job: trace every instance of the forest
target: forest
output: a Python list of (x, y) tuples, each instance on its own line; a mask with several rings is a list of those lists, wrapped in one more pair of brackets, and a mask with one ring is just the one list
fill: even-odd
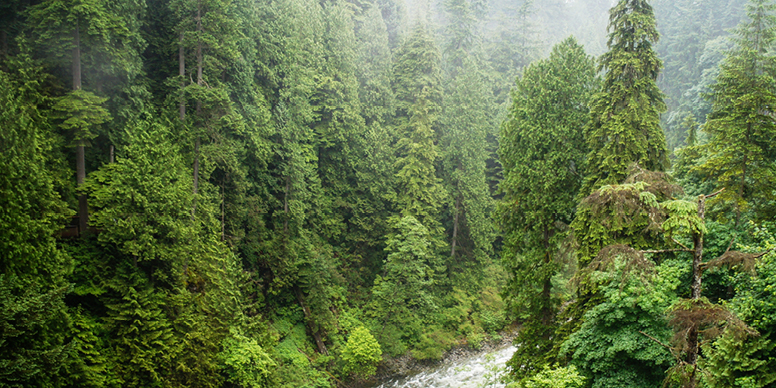
[(397, 358), (432, 364), (454, 348), (478, 349), (514, 330), (516, 352), (503, 368), (502, 384), (513, 388), (630, 387), (775, 387), (776, 378), (776, 112), (776, 2), (768, 0), (2, 0), (0, 12), (0, 387), (357, 387), (375, 383)]

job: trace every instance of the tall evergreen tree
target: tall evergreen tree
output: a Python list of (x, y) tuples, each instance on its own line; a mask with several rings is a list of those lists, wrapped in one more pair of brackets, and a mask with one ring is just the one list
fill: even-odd
[(441, 111), (440, 106), (442, 94), (441, 85), (441, 74), (439, 66), (440, 56), (433, 39), (425, 26), (419, 23), (415, 26), (412, 34), (396, 53), (393, 74), (392, 86), (396, 94), (397, 113), (393, 123), (397, 134), (396, 151), (397, 158), (395, 163), (397, 190), (397, 207), (403, 216), (411, 215), (431, 231), (432, 235), (438, 235), (440, 225), (437, 217), (444, 193), (436, 173), (437, 148), (438, 136), (435, 130)]
[(556, 327), (557, 298), (553, 294), (551, 279), (562, 266), (563, 254), (560, 247), (568, 232), (568, 227), (574, 215), (576, 197), (581, 186), (586, 149), (582, 132), (589, 118), (587, 104), (596, 86), (594, 61), (572, 37), (554, 47), (550, 57), (530, 65), (515, 87), (509, 119), (502, 126), (500, 154), (505, 178), (499, 187), (505, 195), (499, 206), (499, 216), (504, 234), (503, 262), (511, 274), (507, 290), (512, 309), (518, 312), (527, 312), (527, 319), (516, 341), (521, 344), (509, 364), (517, 378), (522, 379), (539, 372), (544, 366), (554, 362), (551, 338)]
[(656, 83), (661, 66), (661, 62), (652, 46), (659, 40), (652, 8), (648, 0), (621, 0), (610, 11), (608, 46), (610, 50), (601, 57), (600, 70), (605, 72), (602, 88), (593, 98), (591, 105), (591, 120), (585, 131), (585, 137), (589, 148), (588, 169), (581, 195), (586, 196), (602, 185), (620, 183), (627, 175), (631, 164), (637, 163), (647, 170), (664, 171), (669, 164), (664, 135), (660, 125), (660, 115), (665, 109), (663, 96)]
[(492, 98), (483, 75), (477, 66), (475, 57), (465, 56), (456, 77), (451, 80), (450, 90), (443, 100), (444, 112), (440, 120), (442, 131), (440, 143), (443, 173), (449, 200), (445, 217), (450, 220), (449, 239), (451, 246), (449, 267), (461, 265), (462, 258), (464, 262), (475, 259), (483, 263), (492, 250), (493, 230), (490, 214), (493, 206), (486, 178), (486, 161), (489, 157), (487, 140), (488, 126), (492, 124), (488, 114)]
[(772, 1), (752, 0), (747, 6), (748, 21), (740, 25), (736, 31), (735, 48), (729, 53), (720, 66), (720, 73), (712, 89), (712, 111), (703, 129), (711, 137), (706, 148), (709, 156), (698, 168), (716, 179), (718, 188), (728, 188), (717, 199), (723, 201), (730, 202), (734, 205), (736, 225), (740, 220), (741, 213), (752, 207), (761, 218), (774, 213), (772, 202), (776, 198), (768, 183), (776, 179), (776, 150), (773, 145), (776, 138), (776, 128), (774, 124), (772, 108), (776, 102), (776, 62), (770, 52), (776, 39), (776, 17), (774, 13), (776, 6)]
[(21, 61), (24, 71), (13, 76), (0, 70), (0, 83), (6, 86), (0, 90), (0, 166), (0, 200), (3, 204), (0, 210), (0, 312), (0, 387), (45, 387), (62, 385), (65, 367), (73, 362), (69, 359), (71, 348), (65, 344), (69, 318), (63, 299), (67, 288), (64, 279), (69, 258), (57, 245), (54, 235), (62, 227), (64, 219), (71, 214), (57, 192), (55, 184), (58, 180), (52, 157), (56, 142), (49, 123), (37, 108), (46, 100), (37, 88), (43, 75), (40, 67), (27, 58)]
[[(85, 148), (96, 135), (95, 127), (110, 120), (110, 116), (103, 106), (106, 99), (97, 97), (92, 92), (101, 90), (100, 79), (91, 78), (90, 75), (100, 73), (103, 66), (121, 68), (120, 63), (123, 58), (133, 58), (132, 51), (125, 46), (132, 34), (121, 14), (113, 13), (106, 2), (98, 0), (82, 0), (54, 1), (43, 1), (28, 10), (30, 31), (37, 37), (35, 43), (54, 59), (53, 63), (58, 66), (65, 65), (71, 67), (71, 93), (61, 98), (57, 107), (63, 114), (63, 130), (73, 130), (73, 145), (76, 149), (76, 181), (81, 191), (78, 195), (78, 214), (81, 233), (86, 230), (89, 218), (87, 197), (81, 188), (86, 177)], [(109, 57), (108, 64), (100, 64), (99, 58)], [(90, 81), (87, 85), (88, 92), (84, 87), (84, 80)]]

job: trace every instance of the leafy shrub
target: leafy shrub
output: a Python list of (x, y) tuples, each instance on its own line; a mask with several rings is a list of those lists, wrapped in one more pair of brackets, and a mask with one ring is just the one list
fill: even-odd
[(341, 357), (345, 363), (343, 370), (346, 373), (353, 373), (359, 377), (366, 378), (375, 374), (377, 365), (381, 360), (382, 351), (378, 342), (367, 328), (360, 326), (353, 330), (348, 339)]

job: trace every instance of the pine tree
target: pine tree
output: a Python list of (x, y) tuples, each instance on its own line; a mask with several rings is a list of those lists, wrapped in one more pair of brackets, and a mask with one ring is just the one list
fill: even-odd
[(518, 379), (523, 379), (536, 373), (553, 362), (551, 338), (556, 325), (557, 298), (553, 296), (551, 278), (560, 270), (563, 253), (560, 248), (574, 214), (576, 196), (581, 186), (586, 149), (583, 137), (583, 130), (589, 117), (587, 105), (596, 85), (594, 60), (588, 56), (574, 38), (570, 38), (555, 46), (549, 58), (534, 63), (529, 66), (515, 88), (509, 120), (502, 125), (500, 154), (505, 178), (499, 187), (505, 195), (499, 206), (499, 217), (504, 235), (503, 262), (510, 272), (511, 277), (507, 287), (508, 297), (514, 310), (529, 313), (517, 340), (521, 345), (509, 363)]
[(776, 7), (773, 2), (764, 0), (752, 0), (747, 7), (748, 22), (743, 23), (736, 31), (736, 45), (720, 65), (720, 73), (712, 89), (713, 109), (703, 129), (710, 137), (708, 145), (704, 147), (710, 156), (697, 168), (717, 180), (717, 188), (727, 188), (716, 200), (733, 203), (736, 225), (740, 222), (741, 213), (752, 207), (758, 217), (766, 217), (774, 211), (769, 203), (775, 199), (769, 185), (776, 177), (774, 167), (774, 140), (776, 133), (771, 107), (776, 103), (776, 62), (770, 52), (776, 39), (776, 17), (773, 12)]
[(662, 92), (658, 89), (656, 81), (662, 64), (653, 48), (659, 37), (655, 24), (654, 14), (648, 0), (620, 0), (610, 12), (608, 47), (609, 51), (600, 58), (600, 70), (605, 72), (601, 91), (594, 96), (591, 105), (591, 120), (585, 131), (585, 137), (589, 148), (587, 176), (580, 194), (585, 197), (595, 189), (607, 184), (617, 184), (627, 177), (631, 164), (638, 163), (642, 168), (653, 171), (664, 171), (669, 164), (663, 131), (660, 126), (660, 115), (665, 109)]

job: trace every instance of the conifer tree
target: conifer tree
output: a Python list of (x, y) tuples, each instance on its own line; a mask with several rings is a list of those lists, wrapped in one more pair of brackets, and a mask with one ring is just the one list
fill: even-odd
[(748, 21), (740, 25), (736, 30), (735, 47), (722, 62), (716, 82), (712, 87), (712, 110), (703, 129), (710, 137), (708, 145), (704, 147), (710, 156), (697, 168), (716, 179), (718, 188), (727, 188), (716, 200), (733, 203), (736, 225), (740, 222), (741, 213), (752, 207), (758, 214), (758, 218), (773, 214), (772, 201), (776, 199), (768, 184), (776, 178), (776, 170), (774, 166), (774, 140), (776, 136), (772, 108), (776, 103), (776, 62), (770, 52), (776, 39), (776, 6), (771, 0), (752, 0), (747, 6)]
[(69, 65), (71, 69), (71, 92), (61, 98), (57, 108), (65, 114), (64, 129), (74, 131), (72, 144), (76, 149), (76, 177), (78, 189), (82, 191), (78, 195), (78, 214), (81, 233), (86, 230), (89, 218), (87, 197), (82, 189), (86, 176), (85, 148), (96, 135), (95, 127), (110, 120), (110, 115), (102, 105), (106, 100), (84, 89), (83, 80), (89, 80), (87, 88), (95, 91), (100, 88), (97, 81), (88, 75), (99, 72), (101, 66), (93, 59), (105, 56), (118, 65), (123, 57), (132, 57), (132, 52), (121, 45), (131, 33), (121, 16), (110, 11), (107, 3), (100, 0), (48, 0), (30, 7), (28, 24), (36, 39), (35, 43), (53, 58), (56, 65)]
[(0, 70), (0, 83), (5, 86), (0, 92), (0, 184), (0, 263), (0, 387), (28, 386), (33, 387), (57, 386), (62, 383), (62, 370), (71, 364), (70, 349), (65, 343), (69, 318), (64, 302), (64, 296), (67, 290), (64, 278), (68, 261), (66, 255), (57, 245), (54, 235), (62, 226), (64, 220), (70, 213), (54, 188), (58, 179), (52, 158), (55, 142), (48, 122), (37, 108), (45, 99), (36, 88), (42, 78), (41, 69), (28, 57), (19, 63), (25, 71), (13, 76)]
[(552, 364), (554, 356), (550, 351), (556, 322), (557, 300), (553, 295), (551, 278), (560, 270), (562, 260), (561, 241), (565, 238), (575, 210), (575, 198), (581, 186), (586, 149), (583, 137), (583, 130), (589, 117), (587, 105), (596, 85), (594, 61), (572, 37), (554, 47), (550, 57), (530, 65), (515, 87), (509, 119), (502, 126), (500, 153), (505, 179), (499, 186), (504, 195), (499, 207), (499, 217), (504, 235), (503, 264), (508, 268), (511, 276), (507, 290), (512, 309), (527, 313), (527, 319), (517, 341), (521, 345), (509, 363), (519, 380), (540, 372), (544, 365)]
[(609, 36), (607, 44), (609, 51), (600, 58), (600, 71), (605, 72), (601, 91), (594, 96), (591, 105), (591, 119), (585, 131), (585, 137), (589, 148), (587, 176), (580, 194), (586, 196), (603, 185), (619, 183), (626, 178), (631, 164), (638, 163), (642, 168), (653, 171), (664, 171), (669, 164), (664, 135), (660, 125), (660, 115), (665, 109), (663, 96), (656, 83), (661, 66), (661, 62), (652, 46), (659, 40), (652, 8), (648, 0), (621, 0), (610, 10)]
[(436, 124), (439, 118), (442, 93), (438, 51), (431, 36), (424, 25), (417, 23), (411, 36), (396, 53), (392, 83), (396, 96), (397, 113), (394, 122), (398, 138), (396, 145), (397, 158), (395, 163), (397, 190), (397, 208), (403, 216), (413, 216), (422, 224), (431, 230), (432, 236), (439, 233), (439, 222), (437, 217), (444, 193), (436, 173), (435, 163), (438, 158)]
[(418, 342), (426, 324), (431, 323), (428, 318), (435, 308), (435, 298), (432, 292), (434, 285), (434, 273), (436, 265), (433, 249), (433, 238), (429, 230), (412, 216), (403, 216), (396, 226), (397, 233), (389, 238), (386, 250), (388, 254), (385, 263), (383, 275), (378, 275), (374, 283), (370, 305), (370, 313), (376, 319), (376, 325), (373, 331), (385, 350), (392, 355), (399, 355)]
[(476, 63), (475, 56), (465, 56), (456, 77), (451, 80), (450, 90), (443, 100), (445, 109), (440, 124), (442, 134), (440, 141), (443, 174), (450, 202), (447, 207), (446, 218), (452, 220), (449, 232), (451, 248), (450, 253), (450, 267), (460, 265), (461, 260), (466, 261), (473, 259), (483, 262), (491, 252), (494, 232), (490, 216), (493, 206), (486, 179), (486, 161), (489, 157), (487, 139), (488, 127), (492, 122), (487, 116), (492, 99), (483, 75)]

